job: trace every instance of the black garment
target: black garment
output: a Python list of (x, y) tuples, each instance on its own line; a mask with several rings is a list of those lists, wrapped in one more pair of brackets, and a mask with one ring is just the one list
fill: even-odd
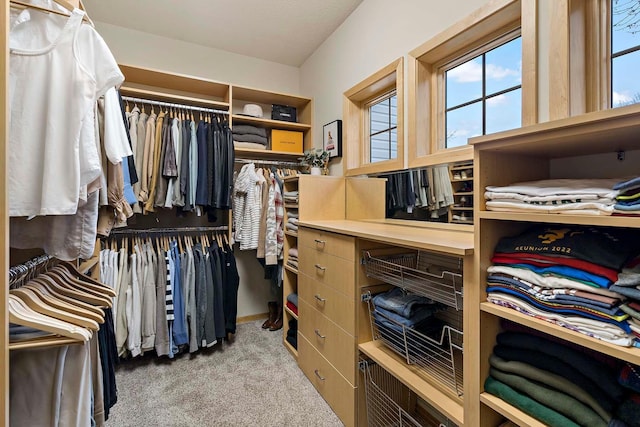
[(104, 323), (100, 328), (98, 332), (98, 341), (101, 360), (101, 365), (103, 380), (103, 397), (105, 420), (108, 419), (110, 409), (117, 403), (117, 390), (115, 374), (115, 366), (118, 362), (118, 355), (116, 346), (112, 312), (109, 307), (104, 310)]
[(297, 321), (296, 319), (292, 319), (288, 322), (289, 328), (286, 335), (286, 341), (294, 347), (294, 349), (297, 349)]
[(213, 281), (214, 298), (213, 302), (215, 330), (216, 339), (223, 339), (225, 336), (225, 322), (223, 300), (223, 291), (222, 270), (223, 266), (221, 250), (215, 241), (209, 248), (211, 269)]
[(209, 267), (206, 266), (201, 243), (196, 243), (193, 248), (195, 273), (195, 284), (196, 288), (195, 292), (196, 304), (196, 318), (197, 332), (196, 337), (198, 346), (202, 346), (202, 343), (205, 338), (205, 323), (207, 304), (207, 289), (206, 274), (205, 270)]
[(190, 189), (190, 154), (191, 120), (184, 120), (182, 123), (182, 153), (180, 175), (180, 192), (184, 201), (183, 211), (189, 211), (193, 210), (193, 206), (189, 205), (188, 196)]
[(211, 200), (214, 187), (214, 183), (215, 179), (214, 174), (215, 160), (214, 145), (214, 141), (216, 130), (216, 123), (214, 122), (209, 124), (207, 128), (207, 139), (206, 148), (207, 146), (206, 159), (207, 185), (206, 190), (206, 199), (205, 206), (210, 207), (212, 206)]
[(196, 135), (197, 135), (198, 153), (198, 170), (196, 194), (196, 204), (202, 206), (207, 206), (207, 196), (208, 192), (207, 185), (208, 180), (207, 175), (207, 144), (208, 124), (201, 120), (198, 124)]
[(225, 323), (225, 331), (232, 334), (236, 334), (237, 302), (239, 283), (239, 276), (235, 257), (230, 246), (226, 245), (224, 247), (224, 261), (225, 265), (223, 269), (223, 300)]
[(170, 143), (170, 123), (172, 120), (167, 114), (163, 119), (161, 134), (160, 147), (155, 148), (160, 150), (160, 160), (156, 185), (156, 190), (154, 204), (156, 206), (164, 206), (168, 184), (168, 180), (163, 173), (165, 158), (166, 145)]
[[(119, 91), (117, 91), (118, 96), (119, 100), (122, 117), (127, 137), (129, 143), (129, 147), (132, 148), (132, 144), (129, 130), (128, 121), (126, 117), (126, 113), (125, 106)], [(133, 155), (127, 157), (128, 166), (129, 170), (130, 180), (131, 186), (139, 181), (135, 167), (135, 163)]]

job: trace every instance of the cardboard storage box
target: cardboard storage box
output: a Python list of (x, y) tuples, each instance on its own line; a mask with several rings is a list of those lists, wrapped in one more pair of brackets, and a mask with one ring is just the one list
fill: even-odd
[(273, 129), (271, 133), (271, 151), (279, 151), (303, 154), (303, 133), (299, 131), (290, 131)]

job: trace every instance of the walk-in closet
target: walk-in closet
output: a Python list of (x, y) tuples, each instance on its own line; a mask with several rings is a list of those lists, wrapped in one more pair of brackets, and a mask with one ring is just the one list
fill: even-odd
[(640, 66), (640, 0), (473, 0), (427, 1), (331, 0), (326, 2), (165, 0), (12, 0), (3, 3), (0, 109), (0, 195), (2, 294), (0, 426), (365, 426), (466, 427), (555, 426), (640, 427), (640, 86), (635, 72)]

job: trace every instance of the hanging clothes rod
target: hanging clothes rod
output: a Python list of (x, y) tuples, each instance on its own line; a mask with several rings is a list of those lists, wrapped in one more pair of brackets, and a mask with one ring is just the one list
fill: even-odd
[(20, 286), (28, 279), (30, 279), (47, 270), (50, 266), (58, 261), (58, 260), (49, 255), (42, 255), (17, 265), (9, 267), (9, 287), (11, 288)]
[(189, 110), (219, 114), (228, 115), (230, 112), (223, 110), (211, 109), (209, 108), (192, 106), (180, 104), (145, 99), (127, 96), (122, 96), (122, 100), (131, 102), (138, 103), (168, 107)]
[(267, 165), (284, 166), (301, 167), (306, 165), (304, 163), (288, 161), (272, 160), (264, 160), (244, 159), (236, 158), (235, 161), (237, 163), (248, 164), (255, 163), (253, 164)]
[(160, 228), (146, 229), (116, 229), (111, 231), (110, 235), (139, 235), (162, 234), (196, 233), (216, 232), (223, 231), (228, 231), (228, 226), (224, 225), (225, 226), (195, 227)]

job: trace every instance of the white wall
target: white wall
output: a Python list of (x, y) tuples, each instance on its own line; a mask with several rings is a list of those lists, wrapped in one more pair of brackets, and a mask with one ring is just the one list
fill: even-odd
[(105, 40), (119, 63), (202, 77), (224, 82), (279, 92), (299, 93), (299, 68), (212, 48), (176, 40), (96, 21), (96, 28)]
[[(400, 56), (405, 56), (405, 76), (406, 76), (408, 53), (469, 14), (488, 1), (484, 0), (449, 0), (444, 2), (419, 0), (365, 0), (348, 18), (304, 63), (301, 68), (300, 90), (303, 94), (314, 98), (315, 117), (314, 145), (318, 147), (322, 146), (322, 125), (337, 119), (342, 119), (342, 93)], [(331, 175), (342, 174), (341, 162), (334, 159), (331, 163)]]

